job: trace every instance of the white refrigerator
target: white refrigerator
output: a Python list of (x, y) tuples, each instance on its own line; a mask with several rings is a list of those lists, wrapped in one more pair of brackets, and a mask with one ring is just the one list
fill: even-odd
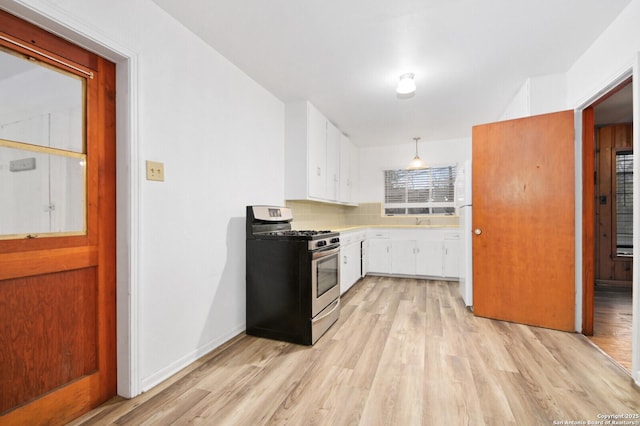
[(462, 256), (460, 260), (460, 273), (459, 290), (466, 306), (473, 307), (473, 284), (472, 261), (472, 208), (471, 185), (471, 161), (468, 160), (458, 166), (455, 185), (456, 191), (456, 208), (460, 223), (460, 239)]

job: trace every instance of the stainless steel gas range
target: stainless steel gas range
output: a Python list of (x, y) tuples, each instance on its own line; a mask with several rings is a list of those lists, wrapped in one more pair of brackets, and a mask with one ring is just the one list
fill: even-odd
[(246, 312), (247, 334), (301, 344), (312, 345), (322, 336), (339, 317), (340, 305), (340, 269), (339, 254), (340, 242), (338, 233), (329, 231), (291, 230), (292, 212), (288, 207), (266, 206), (247, 206), (246, 233)]

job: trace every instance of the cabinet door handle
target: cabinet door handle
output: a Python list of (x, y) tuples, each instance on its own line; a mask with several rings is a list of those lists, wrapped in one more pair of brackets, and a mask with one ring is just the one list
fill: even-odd
[(343, 256), (343, 263), (346, 264), (347, 264), (347, 256)]
[(321, 176), (321, 168), (319, 167), (317, 167), (317, 176)]

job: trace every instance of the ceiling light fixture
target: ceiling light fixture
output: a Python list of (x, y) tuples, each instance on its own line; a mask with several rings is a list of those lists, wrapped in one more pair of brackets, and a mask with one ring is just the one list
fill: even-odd
[(400, 76), (399, 79), (396, 91), (399, 95), (408, 95), (414, 93), (416, 90), (416, 86), (413, 73), (405, 73)]
[(408, 170), (421, 170), (427, 168), (426, 163), (419, 157), (418, 150), (418, 142), (420, 139), (420, 137), (414, 137), (415, 145), (416, 146), (415, 151), (415, 156), (411, 161), (407, 167)]

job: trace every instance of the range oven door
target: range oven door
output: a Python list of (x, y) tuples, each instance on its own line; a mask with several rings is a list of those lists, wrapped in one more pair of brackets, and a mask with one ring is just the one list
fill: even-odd
[(311, 278), (312, 290), (311, 288), (312, 302), (312, 317), (316, 317), (319, 313), (337, 299), (339, 298), (340, 292), (340, 276), (339, 247), (332, 249), (312, 252)]

